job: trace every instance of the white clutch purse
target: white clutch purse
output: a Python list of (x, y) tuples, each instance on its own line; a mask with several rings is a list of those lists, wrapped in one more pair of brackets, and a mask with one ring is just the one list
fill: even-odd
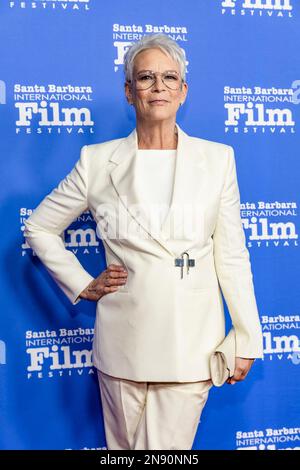
[(222, 342), (215, 350), (210, 357), (210, 363), (211, 379), (214, 385), (218, 387), (222, 386), (226, 381), (230, 377), (234, 375), (235, 364), (236, 350), (236, 344), (235, 331), (233, 326)]

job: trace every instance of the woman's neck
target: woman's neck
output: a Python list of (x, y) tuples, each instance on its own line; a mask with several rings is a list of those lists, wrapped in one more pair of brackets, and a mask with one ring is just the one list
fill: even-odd
[(163, 126), (152, 126), (147, 123), (144, 125), (138, 122), (136, 127), (138, 140), (138, 149), (177, 149), (178, 138), (176, 125), (173, 123)]

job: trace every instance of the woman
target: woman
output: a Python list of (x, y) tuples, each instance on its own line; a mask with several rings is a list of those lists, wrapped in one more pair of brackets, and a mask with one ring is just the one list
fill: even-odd
[[(176, 112), (186, 99), (188, 87), (185, 78), (185, 56), (177, 43), (164, 34), (145, 36), (129, 48), (125, 56), (125, 91), (128, 102), (136, 111), (136, 127), (129, 136), (83, 147), (75, 167), (40, 204), (26, 222), (25, 235), (28, 242), (73, 304), (85, 299), (98, 302), (93, 347), (93, 361), (98, 373), (108, 449), (191, 449), (201, 414), (212, 384), (209, 366), (209, 357), (226, 335), (221, 289), (224, 295), (236, 333), (236, 359), (234, 375), (227, 382), (233, 384), (245, 379), (255, 358), (263, 357), (262, 336), (253, 287), (251, 267), (240, 216), (240, 203), (233, 148), (227, 145), (189, 136), (176, 124)], [(65, 249), (59, 234), (86, 208), (91, 210), (104, 245), (108, 268), (95, 279), (86, 272), (73, 253)]]

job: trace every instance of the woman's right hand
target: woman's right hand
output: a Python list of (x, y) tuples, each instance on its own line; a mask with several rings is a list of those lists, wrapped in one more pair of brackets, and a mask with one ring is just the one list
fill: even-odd
[(112, 292), (116, 292), (118, 288), (126, 283), (128, 273), (123, 266), (114, 264), (110, 264), (107, 268), (84, 289), (81, 293), (79, 297), (83, 299), (93, 301), (97, 301), (103, 296)]

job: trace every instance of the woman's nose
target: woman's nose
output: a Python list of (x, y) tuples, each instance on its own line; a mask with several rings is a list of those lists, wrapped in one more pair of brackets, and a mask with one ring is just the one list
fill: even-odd
[(155, 82), (152, 87), (153, 90), (161, 90), (165, 89), (165, 85), (163, 81), (161, 76), (156, 76), (156, 78)]

